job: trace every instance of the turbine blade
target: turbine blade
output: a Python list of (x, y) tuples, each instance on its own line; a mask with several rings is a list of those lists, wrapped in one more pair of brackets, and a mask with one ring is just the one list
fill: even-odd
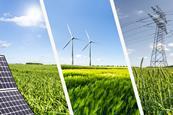
[(70, 28), (68, 24), (67, 23), (67, 27), (70, 34), (71, 38), (73, 38), (73, 36)]
[(68, 42), (64, 47), (63, 49), (65, 49), (69, 44), (72, 40), (72, 39), (69, 41)]
[(81, 50), (83, 51), (88, 47), (90, 43), (89, 43)]
[(90, 42), (90, 37), (87, 31), (85, 30), (86, 35), (89, 42)]

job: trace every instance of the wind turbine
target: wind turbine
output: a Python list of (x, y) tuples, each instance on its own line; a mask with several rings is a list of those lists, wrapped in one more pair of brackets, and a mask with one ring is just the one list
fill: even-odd
[(93, 65), (92, 64), (92, 60), (91, 62), (92, 55), (91, 57), (92, 53), (92, 44), (96, 42), (90, 40), (90, 37), (87, 31), (85, 31), (88, 41), (88, 44), (81, 50), (84, 51), (88, 46), (89, 48), (89, 66)]
[(78, 40), (78, 38), (75, 38), (72, 34), (71, 30), (68, 24), (67, 23), (67, 27), (70, 34), (71, 39), (70, 39), (64, 47), (63, 49), (65, 49), (71, 42), (72, 49), (71, 53), (72, 59), (72, 65), (74, 65), (74, 40)]

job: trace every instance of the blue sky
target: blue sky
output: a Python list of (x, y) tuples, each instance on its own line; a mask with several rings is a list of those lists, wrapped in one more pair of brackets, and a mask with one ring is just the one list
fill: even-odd
[[(152, 13), (151, 6), (159, 5), (162, 9), (162, 10), (166, 12), (166, 16), (168, 20), (173, 20), (173, 6), (172, 8), (173, 1), (171, 0), (141, 0), (143, 1), (135, 0), (115, 0), (120, 20), (121, 25), (122, 27), (125, 40), (129, 55), (130, 59), (132, 65), (139, 65), (142, 57), (145, 57), (144, 64), (145, 66), (149, 66), (152, 49), (152, 44), (154, 40), (154, 38), (153, 34), (155, 31), (155, 25), (153, 24), (149, 26), (143, 27), (140, 26), (153, 22), (152, 21), (149, 17), (146, 21), (136, 23), (135, 21), (143, 18), (148, 17), (148, 13)], [(171, 65), (173, 64), (173, 59), (172, 61), (173, 55), (173, 32), (167, 32), (169, 33), (166, 37), (166, 42), (165, 47), (168, 60), (168, 64)], [(173, 21), (169, 21), (167, 25), (168, 31), (172, 31), (173, 23)]]
[[(63, 50), (64, 45), (69, 41), (70, 37), (68, 32), (67, 25), (68, 23), (70, 27), (74, 36), (79, 38), (80, 40), (74, 42), (75, 46), (74, 50), (75, 56), (75, 64), (80, 65), (88, 65), (88, 49), (82, 52), (81, 50), (87, 43), (87, 38), (84, 31), (87, 30), (92, 40), (96, 42), (93, 46), (93, 58), (92, 60), (94, 65), (125, 65), (124, 57), (120, 42), (117, 33), (110, 5), (108, 0), (101, 1), (99, 0), (73, 0), (69, 1), (65, 0), (54, 0), (48, 1), (45, 0), (46, 7), (49, 18), (59, 53), (62, 64), (71, 64), (71, 49), (70, 45), (65, 49)], [(24, 63), (29, 61), (45, 63), (54, 63), (54, 59), (52, 57), (52, 52), (50, 44), (42, 15), (38, 18), (37, 13), (32, 15), (28, 14), (28, 8), (31, 14), (31, 9), (35, 8), (39, 9), (39, 0), (26, 0), (28, 1), (20, 0), (15, 0), (11, 1), (7, 0), (0, 0), (0, 45), (1, 49), (0, 53), (5, 54), (8, 59), (9, 63)]]
[(88, 43), (87, 38), (85, 32), (85, 30), (87, 30), (90, 36), (91, 40), (95, 41), (96, 42), (93, 46), (92, 59), (93, 64), (98, 65), (125, 65), (124, 57), (119, 39), (117, 33), (110, 5), (108, 0), (101, 0), (103, 1), (97, 0), (82, 0), (84, 1), (78, 0), (73, 0), (69, 1), (65, 0), (52, 0), (50, 1), (45, 1), (45, 3), (47, 10), (52, 29), (55, 39), (60, 55), (61, 63), (70, 64), (71, 62), (71, 45), (70, 45), (63, 50), (64, 45), (70, 40), (70, 35), (67, 28), (67, 24), (69, 25), (74, 36), (80, 39), (81, 40), (74, 41), (75, 64), (79, 65), (80, 64), (84, 65), (88, 65), (88, 49), (84, 50), (86, 51), (81, 51), (83, 47)]
[(50, 63), (54, 63), (52, 50), (50, 44), (47, 33), (46, 29), (44, 26), (44, 21), (42, 17), (35, 19), (38, 16), (32, 16), (35, 15), (30, 13), (32, 13), (32, 9), (37, 9), (41, 13), (40, 9), (39, 2), (35, 0), (12, 0), (14, 1), (6, 0), (0, 0), (0, 50), (1, 48), (0, 53), (6, 56), (9, 63), (18, 63), (35, 62)]

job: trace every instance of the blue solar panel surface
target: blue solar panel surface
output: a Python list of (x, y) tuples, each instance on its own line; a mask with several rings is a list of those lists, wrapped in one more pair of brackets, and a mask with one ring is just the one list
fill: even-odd
[(33, 114), (32, 110), (31, 110), (21, 94), (18, 90), (14, 79), (10, 70), (6, 59), (4, 55), (3, 57), (1, 54), (0, 59), (0, 115), (33, 115)]
[(8, 66), (8, 64), (6, 60), (5, 56), (0, 56), (0, 88), (13, 88), (17, 87), (15, 83), (15, 81), (12, 76), (11, 72)]

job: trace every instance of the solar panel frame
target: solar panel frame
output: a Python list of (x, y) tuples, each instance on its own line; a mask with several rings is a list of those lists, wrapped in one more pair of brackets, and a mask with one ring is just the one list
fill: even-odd
[(34, 114), (30, 108), (28, 104), (25, 100), (22, 95), (19, 91), (16, 84), (6, 59), (4, 55), (0, 55), (0, 70), (1, 68), (0, 77), (0, 115), (2, 114), (3, 115), (34, 115)]

